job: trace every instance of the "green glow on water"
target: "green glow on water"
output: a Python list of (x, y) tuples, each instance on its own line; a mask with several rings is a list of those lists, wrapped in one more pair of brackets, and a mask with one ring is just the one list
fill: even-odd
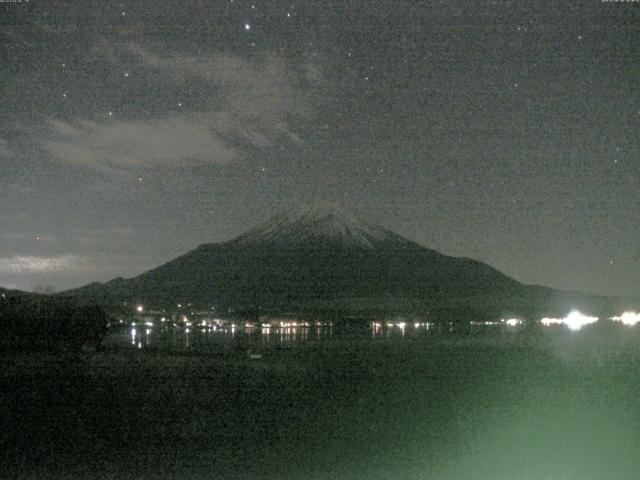
[[(91, 478), (134, 478), (384, 479), (388, 478), (450, 480), (637, 479), (640, 468), (640, 411), (636, 399), (640, 397), (640, 333), (635, 329), (616, 324), (608, 331), (590, 324), (578, 332), (548, 329), (532, 335), (510, 330), (476, 336), (412, 334), (408, 324), (406, 334), (372, 337), (371, 333), (331, 336), (296, 344), (291, 348), (269, 347), (254, 361), (219, 343), (217, 351), (167, 354), (152, 347), (138, 349), (138, 328), (132, 349), (108, 351), (74, 360), (23, 356), (7, 360), (2, 378), (4, 418), (17, 419), (3, 426), (3, 438), (12, 438), (6, 452), (8, 471), (18, 478), (86, 478), (86, 465), (91, 465)], [(242, 341), (228, 333), (227, 347)], [(189, 341), (197, 345), (199, 332), (192, 330)], [(132, 346), (128, 330), (123, 343)]]

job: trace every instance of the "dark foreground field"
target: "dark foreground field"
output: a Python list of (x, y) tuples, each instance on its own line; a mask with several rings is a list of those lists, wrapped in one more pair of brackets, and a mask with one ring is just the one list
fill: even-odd
[(172, 355), (155, 352), (105, 352), (78, 356), (16, 355), (2, 357), (0, 405), (1, 478), (48, 479), (240, 479), (488, 479), (637, 479), (640, 475), (640, 344), (634, 335), (622, 330), (606, 334), (583, 332), (531, 338), (515, 335), (498, 335), (473, 339), (453, 337), (376, 341), (354, 337), (282, 351), (267, 352), (262, 360), (251, 361), (235, 355)]

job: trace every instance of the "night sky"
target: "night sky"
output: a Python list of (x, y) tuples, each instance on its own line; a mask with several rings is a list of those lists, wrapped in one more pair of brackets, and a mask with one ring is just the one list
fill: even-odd
[(204, 243), (226, 241), (281, 210), (322, 199), (338, 203), (361, 217), (443, 253), (479, 259), (522, 282), (606, 294), (637, 295), (640, 282), (640, 136), (640, 3), (617, 1), (330, 1), (152, 0), (132, 2), (27, 0), (0, 4), (0, 286), (29, 290), (48, 284), (59, 290), (92, 282), (136, 275)]

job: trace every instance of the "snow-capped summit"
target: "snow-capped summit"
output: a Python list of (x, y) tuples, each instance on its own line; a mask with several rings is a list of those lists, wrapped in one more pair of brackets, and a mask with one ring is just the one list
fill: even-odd
[(324, 201), (311, 204), (303, 204), (289, 213), (278, 215), (238, 237), (236, 241), (243, 244), (264, 241), (276, 242), (297, 243), (310, 240), (317, 241), (329, 241), (362, 246), (371, 248), (376, 243), (394, 238), (399, 239), (396, 235), (381, 227), (369, 224), (348, 213), (334, 203)]

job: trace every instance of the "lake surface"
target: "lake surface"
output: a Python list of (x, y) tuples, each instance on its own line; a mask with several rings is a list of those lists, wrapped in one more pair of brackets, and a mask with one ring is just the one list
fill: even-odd
[[(637, 479), (640, 471), (640, 335), (636, 327), (592, 325), (576, 332), (555, 328), (528, 331), (521, 328), (481, 328), (464, 335), (422, 327), (332, 327), (242, 331), (238, 328), (222, 330), (130, 327), (111, 333), (102, 352), (75, 357), (16, 355), (3, 357), (3, 374), (0, 378), (2, 468), (8, 478), (180, 479), (184, 478), (345, 479)], [(246, 352), (262, 355), (251, 361)]]

